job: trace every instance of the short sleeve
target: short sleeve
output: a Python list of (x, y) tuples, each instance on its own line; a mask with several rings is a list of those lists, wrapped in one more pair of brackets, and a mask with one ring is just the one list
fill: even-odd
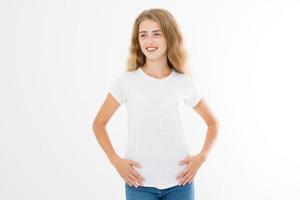
[(126, 102), (126, 80), (125, 73), (123, 73), (117, 77), (112, 83), (110, 87), (108, 92), (117, 100), (119, 104), (122, 104)]
[(203, 97), (204, 96), (202, 91), (199, 86), (198, 82), (196, 82), (193, 78), (189, 77), (187, 79), (186, 93), (184, 101), (188, 106), (192, 107), (196, 106)]

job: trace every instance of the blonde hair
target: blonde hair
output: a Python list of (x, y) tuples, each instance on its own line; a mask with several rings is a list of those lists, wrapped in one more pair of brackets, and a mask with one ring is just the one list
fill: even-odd
[(167, 46), (167, 62), (170, 68), (172, 68), (177, 72), (190, 75), (190, 72), (186, 65), (187, 61), (187, 53), (185, 48), (182, 34), (178, 25), (176, 21), (170, 12), (164, 9), (153, 8), (151, 9), (145, 10), (139, 14), (135, 21), (133, 26), (129, 56), (127, 63), (127, 71), (133, 71), (141, 67), (145, 64), (146, 58), (141, 49), (138, 38), (139, 26), (142, 21), (147, 19), (152, 20), (159, 24), (164, 35), (166, 40)]

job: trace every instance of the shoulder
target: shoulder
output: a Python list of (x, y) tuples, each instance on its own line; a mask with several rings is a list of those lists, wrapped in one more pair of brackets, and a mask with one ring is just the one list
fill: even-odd
[(176, 72), (175, 75), (179, 81), (178, 81), (180, 85), (186, 89), (187, 91), (194, 90), (200, 90), (200, 88), (199, 81), (192, 76), (188, 74), (185, 74)]
[(126, 79), (130, 78), (136, 74), (136, 70), (134, 71), (130, 71), (124, 70), (120, 72), (119, 73), (116, 77), (116, 79), (120, 79), (125, 81)]
[(124, 70), (115, 75), (115, 78), (113, 80), (113, 85), (119, 85), (119, 87), (125, 88), (127, 84), (133, 80), (135, 80), (134, 77), (135, 75), (136, 77), (136, 70), (134, 71), (130, 71)]
[(119, 77), (128, 78), (130, 78), (136, 75), (137, 74), (137, 70), (130, 71), (126, 70), (122, 71), (119, 75)]
[(193, 81), (192, 77), (189, 75), (184, 73), (180, 73), (176, 71), (174, 71), (174, 77), (179, 81), (185, 84), (187, 84), (192, 81)]

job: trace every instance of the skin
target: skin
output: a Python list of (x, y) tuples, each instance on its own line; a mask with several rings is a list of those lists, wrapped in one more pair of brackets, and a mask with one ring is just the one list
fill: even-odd
[[(93, 130), (98, 142), (112, 164), (116, 169), (121, 177), (131, 186), (137, 187), (140, 185), (142, 186), (145, 179), (134, 167), (140, 168), (142, 166), (135, 161), (127, 159), (121, 158), (114, 150), (107, 133), (106, 126), (113, 115), (120, 105), (109, 92), (108, 93), (95, 118), (93, 124)], [(155, 21), (149, 20), (145, 20), (140, 23), (139, 30), (139, 41), (142, 51), (146, 57), (146, 62), (143, 68), (144, 72), (155, 78), (163, 78), (169, 75), (171, 71), (167, 63), (167, 45), (163, 34), (160, 30), (160, 26)], [(191, 182), (194, 178), (201, 165), (205, 162), (210, 151), (217, 137), (218, 123), (217, 119), (209, 107), (204, 98), (192, 109), (203, 118), (208, 127), (204, 144), (201, 150), (197, 155), (189, 156), (178, 162), (179, 165), (186, 165), (186, 168), (178, 174), (177, 178), (179, 185), (184, 185)], [(146, 47), (152, 45), (159, 47), (154, 53), (147, 52)]]

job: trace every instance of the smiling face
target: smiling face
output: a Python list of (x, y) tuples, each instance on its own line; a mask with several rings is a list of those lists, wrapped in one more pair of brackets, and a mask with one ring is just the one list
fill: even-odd
[(141, 22), (139, 26), (139, 43), (141, 47), (141, 49), (143, 53), (146, 57), (147, 59), (154, 60), (159, 59), (166, 55), (167, 50), (167, 46), (166, 41), (159, 25), (155, 21), (146, 19)]

